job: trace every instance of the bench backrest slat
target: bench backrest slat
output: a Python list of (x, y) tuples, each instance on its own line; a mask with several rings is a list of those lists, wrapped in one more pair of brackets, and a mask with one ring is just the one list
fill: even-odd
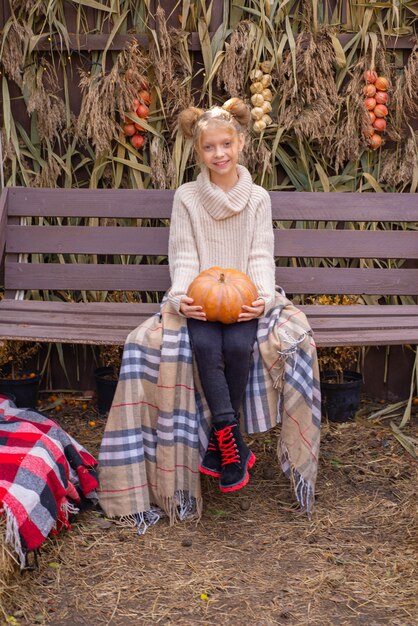
[[(170, 283), (168, 265), (106, 265), (103, 271), (103, 265), (93, 264), (48, 264), (46, 273), (44, 264), (10, 264), (6, 264), (6, 288), (11, 289), (91, 290), (95, 291), (106, 290), (164, 291), (169, 288)], [(400, 269), (320, 268), (305, 268), (279, 267), (276, 271), (276, 281), (289, 293), (307, 294), (334, 293), (359, 294), (403, 294), (418, 295), (418, 269)]]
[[(9, 226), (7, 230), (7, 240), (6, 253), (52, 253), (149, 255), (156, 256), (168, 254), (169, 227), (95, 227), (73, 226)], [(397, 258), (418, 259), (417, 234), (412, 231), (386, 231), (382, 230), (360, 231), (347, 230), (275, 229), (275, 256), (285, 258), (293, 257), (376, 258)]]
[[(76, 217), (141, 218), (170, 218), (174, 190), (116, 190), (10, 188), (9, 193), (9, 215), (22, 216), (50, 216), (65, 217), (69, 215)], [(347, 193), (273, 192), (269, 193), (272, 201), (273, 219), (282, 220), (371, 221), (398, 221), (413, 222), (417, 221), (418, 201), (416, 194), (382, 193)]]

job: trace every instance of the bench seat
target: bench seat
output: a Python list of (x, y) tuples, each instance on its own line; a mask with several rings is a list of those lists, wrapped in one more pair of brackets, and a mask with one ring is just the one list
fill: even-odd
[[(2, 300), (0, 304), (0, 338), (53, 342), (93, 344), (122, 344), (129, 332), (159, 309), (159, 305), (151, 303), (109, 303), (103, 302), (81, 303), (67, 303), (47, 301), (15, 300)], [(417, 307), (413, 305), (390, 305), (386, 306), (374, 305), (352, 305), (348, 307), (306, 305), (300, 307), (307, 315), (314, 331), (316, 344), (320, 346), (353, 345), (369, 345), (418, 344), (418, 322)]]

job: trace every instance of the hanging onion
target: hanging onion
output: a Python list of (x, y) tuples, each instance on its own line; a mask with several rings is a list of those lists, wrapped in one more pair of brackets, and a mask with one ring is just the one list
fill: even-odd
[(263, 116), (265, 112), (262, 107), (254, 107), (251, 111), (251, 115), (253, 119), (258, 120), (260, 120)]
[(261, 95), (263, 96), (264, 100), (271, 102), (273, 97), (273, 95), (270, 89), (266, 88), (265, 90), (264, 88)]
[(252, 70), (250, 74), (250, 78), (252, 82), (257, 82), (261, 80), (263, 76), (263, 72), (259, 69), (254, 69), (256, 70)]
[(264, 88), (261, 82), (254, 82), (254, 83), (250, 85), (250, 90), (252, 94), (260, 93), (261, 94)]
[(263, 88), (268, 88), (271, 83), (271, 75), (269, 74), (264, 74), (261, 79), (261, 82), (263, 86)]
[(269, 101), (264, 101), (261, 107), (264, 114), (270, 113), (272, 111), (272, 107)]
[(253, 126), (254, 131), (258, 132), (262, 132), (266, 127), (267, 126), (265, 122), (261, 119), (255, 122)]
[(263, 95), (258, 93), (251, 96), (251, 102), (254, 107), (260, 107), (263, 105), (264, 101)]

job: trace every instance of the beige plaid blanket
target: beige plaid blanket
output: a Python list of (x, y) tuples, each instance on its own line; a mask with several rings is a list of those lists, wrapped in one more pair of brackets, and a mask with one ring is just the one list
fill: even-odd
[[(211, 425), (211, 419), (194, 363), (185, 320), (166, 301), (159, 312), (130, 333), (125, 344), (119, 381), (99, 453), (100, 504), (108, 516), (125, 518), (137, 524), (139, 533), (145, 532), (147, 526), (157, 521), (162, 513), (168, 514), (171, 523), (178, 519), (201, 515), (202, 502), (198, 464), (206, 449)], [(302, 509), (310, 515), (313, 505), (319, 446), (321, 410), (319, 378), (315, 344), (305, 315), (284, 296), (278, 293), (274, 307), (259, 322), (253, 360), (243, 405), (244, 428), (248, 433), (265, 432), (281, 421), (281, 433), (278, 448), (278, 456), (282, 469), (292, 482), (296, 497)]]

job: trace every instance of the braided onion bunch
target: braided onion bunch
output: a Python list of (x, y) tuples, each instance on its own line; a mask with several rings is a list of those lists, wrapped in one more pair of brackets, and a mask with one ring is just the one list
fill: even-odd
[(386, 118), (388, 114), (388, 109), (386, 105), (388, 101), (388, 94), (389, 82), (387, 78), (383, 76), (379, 76), (374, 70), (367, 70), (364, 74), (364, 78), (366, 82), (363, 91), (365, 97), (364, 104), (370, 116), (370, 127), (367, 134), (370, 149), (375, 150), (379, 148), (382, 144), (382, 138), (380, 134), (386, 130)]
[(260, 133), (273, 122), (269, 114), (272, 110), (271, 103), (273, 96), (270, 86), (271, 86), (270, 63), (265, 61), (259, 64), (259, 69), (251, 70), (250, 77), (252, 83), (250, 86), (252, 107), (251, 112), (251, 116), (254, 121), (253, 126), (253, 131)]

